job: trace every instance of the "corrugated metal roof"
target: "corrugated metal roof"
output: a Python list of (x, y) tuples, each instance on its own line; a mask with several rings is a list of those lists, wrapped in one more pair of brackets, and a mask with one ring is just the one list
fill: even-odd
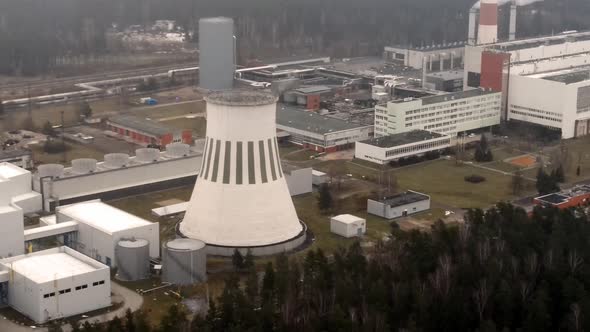
[(135, 116), (127, 115), (120, 115), (109, 118), (109, 122), (116, 124), (149, 134), (158, 137), (169, 134), (179, 133), (181, 130), (167, 126), (155, 121)]

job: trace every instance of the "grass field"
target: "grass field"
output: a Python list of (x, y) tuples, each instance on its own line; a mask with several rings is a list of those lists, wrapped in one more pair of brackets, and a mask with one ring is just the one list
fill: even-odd
[(285, 154), (281, 154), (281, 158), (286, 160), (295, 161), (308, 161), (312, 158), (311, 157), (317, 154), (316, 152), (308, 150), (298, 150)]
[(181, 116), (189, 114), (197, 114), (205, 112), (205, 103), (201, 101), (192, 102), (175, 104), (148, 106), (143, 106), (136, 108), (130, 108), (124, 111), (126, 113), (130, 113), (138, 116), (147, 117), (156, 120), (166, 118)]

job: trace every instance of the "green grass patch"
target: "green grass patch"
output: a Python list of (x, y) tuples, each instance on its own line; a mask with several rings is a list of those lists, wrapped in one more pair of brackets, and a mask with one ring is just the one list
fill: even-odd
[(309, 150), (298, 150), (300, 151), (295, 151), (287, 154), (283, 154), (281, 155), (283, 159), (293, 161), (306, 161), (311, 160), (313, 156), (317, 154), (316, 152)]

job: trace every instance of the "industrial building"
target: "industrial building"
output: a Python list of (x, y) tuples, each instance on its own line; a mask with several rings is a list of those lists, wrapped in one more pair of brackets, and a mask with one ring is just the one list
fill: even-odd
[(236, 65), (236, 41), (234, 33), (234, 23), (233, 19), (225, 17), (215, 17), (211, 18), (203, 18), (199, 20), (199, 84), (201, 88), (209, 90), (226, 90), (233, 88)]
[(555, 207), (561, 209), (565, 209), (580, 206), (587, 205), (590, 201), (590, 185), (578, 185), (571, 189), (556, 193), (553, 193), (534, 198), (534, 204), (540, 206), (546, 206)]
[(207, 135), (202, 166), (183, 220), (180, 225), (179, 230), (182, 236), (206, 242), (208, 254), (230, 256), (236, 248), (242, 249), (251, 248), (253, 255), (266, 255), (290, 250), (305, 242), (306, 230), (298, 218), (293, 204), (281, 165), (276, 135), (276, 99), (273, 95), (259, 91), (226, 91), (213, 93), (206, 97), (207, 107)]
[(56, 213), (57, 224), (69, 222), (77, 222), (77, 235), (65, 244), (88, 256), (111, 267), (116, 267), (115, 252), (118, 242), (127, 239), (143, 239), (149, 241), (149, 255), (153, 258), (159, 257), (159, 224), (150, 222), (103, 203), (98, 200), (57, 207)]
[(561, 131), (562, 138), (572, 138), (589, 134), (590, 106), (590, 69), (587, 60), (590, 50), (590, 32), (572, 32), (549, 36), (501, 42), (483, 45), (467, 45), (465, 51), (464, 90), (479, 87), (502, 92), (502, 119), (510, 121), (519, 121), (555, 129)]
[(373, 126), (354, 123), (322, 115), (312, 112), (289, 108), (283, 106), (277, 109), (276, 116), (276, 126), (277, 128), (290, 134), (289, 141), (308, 149), (319, 152), (331, 152), (348, 149), (354, 147), (354, 142), (367, 139), (372, 136)]
[(417, 47), (406, 47), (388, 46), (384, 47), (384, 58), (387, 62), (399, 64), (421, 70), (424, 69), (423, 65), (426, 61), (428, 71), (440, 71), (457, 68), (461, 67), (463, 59), (464, 48), (465, 42), (455, 42), (455, 43), (432, 45)]
[(282, 164), (283, 173), (284, 173), (288, 188), (291, 196), (295, 196), (304, 194), (311, 193), (313, 189), (312, 179), (313, 175), (312, 174), (313, 170), (309, 167), (305, 168), (301, 168), (297, 167), (287, 164)]
[(374, 215), (387, 219), (392, 219), (400, 217), (404, 217), (409, 215), (430, 209), (430, 196), (414, 191), (408, 190), (408, 191), (385, 197), (378, 199), (369, 199), (367, 203), (367, 212)]
[(201, 145), (193, 147), (180, 143), (174, 143), (167, 146), (165, 151), (160, 152), (156, 149), (136, 149), (136, 155), (131, 157), (125, 154), (106, 154), (104, 162), (98, 162), (93, 159), (78, 159), (72, 161), (72, 166), (65, 169), (63, 165), (51, 164), (39, 166), (33, 180), (34, 190), (42, 194), (43, 200), (43, 210), (52, 212), (56, 206), (69, 204), (98, 198), (105, 199), (113, 199), (141, 193), (151, 190), (159, 190), (194, 183), (202, 160)]
[(450, 71), (435, 72), (427, 74), (423, 85), (426, 89), (439, 91), (450, 92), (458, 92), (463, 90), (463, 70), (448, 70)]
[(158, 122), (144, 118), (130, 115), (118, 115), (109, 118), (106, 122), (107, 129), (136, 143), (143, 146), (151, 145), (164, 146), (173, 143), (193, 144), (192, 130), (180, 130), (170, 127)]
[(17, 149), (13, 150), (4, 150), (0, 151), (0, 163), (7, 162), (15, 165), (22, 168), (26, 169), (30, 169), (33, 167), (32, 152), (27, 149)]
[(356, 237), (360, 237), (366, 233), (366, 220), (362, 218), (352, 215), (348, 214), (344, 214), (330, 218), (330, 231), (335, 234), (342, 236), (346, 238)]
[(387, 164), (388, 162), (412, 156), (422, 155), (431, 151), (439, 151), (450, 147), (452, 143), (452, 139), (450, 136), (422, 130), (414, 130), (408, 132), (378, 137), (363, 141), (356, 142), (355, 147), (355, 158), (364, 160), (379, 164)]
[(283, 102), (296, 104), (304, 106), (307, 110), (316, 111), (320, 109), (320, 102), (322, 99), (322, 97), (329, 96), (333, 95), (331, 88), (326, 86), (308, 86), (306, 87), (301, 87), (284, 93), (283, 98)]
[(460, 133), (500, 124), (501, 93), (482, 89), (471, 89), (471, 90), (414, 99), (410, 98), (391, 101), (384, 105), (376, 105), (375, 110), (375, 137), (379, 137), (416, 130), (426, 130), (452, 136), (456, 136)]
[(0, 304), (6, 304), (40, 324), (51, 320), (64, 318), (111, 306), (110, 271), (109, 267), (67, 247), (59, 247), (24, 255), (16, 256), (0, 260)]

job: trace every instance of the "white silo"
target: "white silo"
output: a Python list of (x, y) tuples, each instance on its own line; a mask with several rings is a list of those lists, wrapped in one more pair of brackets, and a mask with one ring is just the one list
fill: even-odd
[(254, 255), (271, 254), (291, 249), (305, 240), (305, 231), (297, 216), (281, 167), (276, 136), (276, 96), (259, 91), (227, 91), (210, 94), (207, 98), (207, 138), (201, 170), (184, 218), (180, 226), (180, 232), (185, 236), (207, 243), (208, 253), (219, 255), (232, 255), (234, 248), (251, 248)]
[(199, 20), (199, 83), (200, 87), (210, 90), (226, 90), (232, 88), (235, 74), (235, 48), (234, 25), (233, 19), (224, 17), (215, 17), (213, 18), (204, 18)]

